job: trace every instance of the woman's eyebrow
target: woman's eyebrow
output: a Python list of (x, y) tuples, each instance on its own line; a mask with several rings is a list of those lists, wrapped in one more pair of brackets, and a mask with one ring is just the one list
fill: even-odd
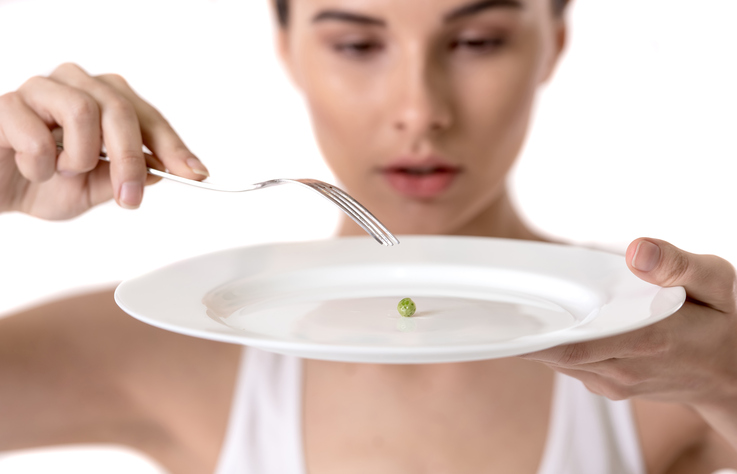
[(332, 9), (322, 10), (315, 15), (312, 20), (313, 23), (332, 20), (342, 21), (361, 24), (361, 25), (386, 26), (386, 23), (381, 19), (360, 14), (344, 11)]
[(508, 8), (523, 9), (524, 7), (523, 3), (518, 0), (482, 0), (462, 6), (451, 11), (444, 16), (444, 21), (447, 22), (452, 21), (467, 16), (473, 15), (491, 8), (497, 8), (501, 7)]

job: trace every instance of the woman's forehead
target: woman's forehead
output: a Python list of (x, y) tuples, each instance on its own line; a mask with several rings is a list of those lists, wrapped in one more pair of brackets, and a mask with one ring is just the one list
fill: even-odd
[(455, 15), (466, 13), (476, 13), (499, 10), (522, 10), (535, 9), (546, 1), (551, 0), (291, 0), (289, 5), (295, 17), (299, 17), (303, 20), (313, 21), (320, 18), (322, 12), (355, 12), (379, 17), (414, 18), (419, 21), (420, 17), (441, 20), (451, 18)]

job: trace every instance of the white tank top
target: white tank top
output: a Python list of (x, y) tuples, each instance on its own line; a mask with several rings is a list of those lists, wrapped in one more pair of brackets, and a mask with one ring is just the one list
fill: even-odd
[[(216, 474), (306, 474), (302, 438), (302, 359), (249, 348), (243, 351), (228, 427)], [(538, 474), (646, 474), (637, 433), (629, 401), (612, 401), (589, 392), (579, 380), (556, 373), (551, 414), (546, 444)]]

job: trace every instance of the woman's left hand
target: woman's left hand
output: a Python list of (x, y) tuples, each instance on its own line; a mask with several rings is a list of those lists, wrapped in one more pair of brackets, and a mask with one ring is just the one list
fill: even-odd
[[(688, 404), (698, 410), (707, 421), (729, 438), (737, 447), (737, 279), (735, 268), (728, 262), (716, 256), (691, 254), (661, 240), (640, 238), (631, 243), (626, 254), (626, 262), (632, 272), (642, 280), (664, 287), (684, 286), (688, 298), (680, 310), (664, 320), (650, 326), (625, 334), (608, 338), (560, 346), (521, 356), (544, 363), (556, 370), (579, 379), (593, 392), (615, 400), (637, 397)], [(720, 422), (726, 415), (732, 422)], [(713, 422), (730, 425), (718, 427)]]

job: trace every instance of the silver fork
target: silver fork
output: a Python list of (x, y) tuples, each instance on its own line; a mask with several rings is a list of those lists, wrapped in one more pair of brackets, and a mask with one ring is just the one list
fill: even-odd
[[(351, 218), (379, 243), (385, 246), (391, 246), (399, 244), (399, 240), (372, 214), (361, 204), (340, 188), (325, 182), (313, 179), (274, 179), (252, 184), (243, 188), (228, 188), (210, 183), (187, 179), (179, 176), (147, 167), (147, 172), (152, 175), (185, 184), (206, 189), (224, 192), (246, 192), (284, 184), (299, 184), (318, 193), (337, 206)], [(101, 160), (110, 162), (107, 156), (103, 151), (100, 156)], [(62, 150), (62, 144), (56, 145)]]

